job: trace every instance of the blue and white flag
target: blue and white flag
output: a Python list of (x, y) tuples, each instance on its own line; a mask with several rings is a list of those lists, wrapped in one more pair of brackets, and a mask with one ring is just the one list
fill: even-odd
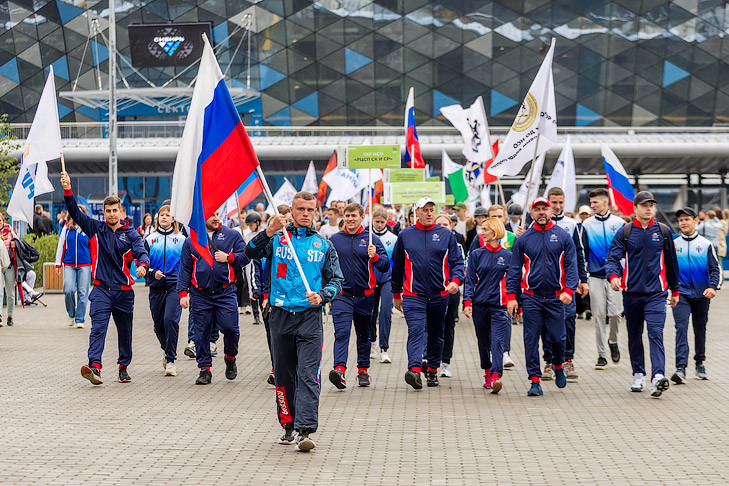
[(24, 221), (33, 228), (34, 199), (43, 194), (53, 192), (54, 188), (48, 177), (47, 162), (61, 158), (62, 150), (60, 128), (53, 69), (52, 65), (47, 79), (23, 150), (20, 169), (7, 210), (8, 214), (14, 218)]

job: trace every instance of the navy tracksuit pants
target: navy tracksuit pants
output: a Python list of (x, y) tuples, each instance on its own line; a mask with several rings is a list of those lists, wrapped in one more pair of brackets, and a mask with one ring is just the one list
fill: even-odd
[(95, 285), (89, 296), (91, 325), (88, 354), (89, 364), (96, 363), (101, 366), (102, 358), (109, 322), (112, 317), (117, 328), (119, 357), (118, 364), (126, 367), (130, 364), (132, 357), (132, 330), (134, 299), (134, 290), (115, 290), (99, 285)]
[(473, 315), (473, 319), (478, 345), (481, 369), (488, 370), (492, 373), (503, 374), (503, 355), (505, 351), (505, 347), (507, 332), (511, 325), (509, 316), (506, 307), (474, 304), (472, 309)]
[(377, 326), (379, 321), (379, 345), (382, 351), (387, 351), (389, 348), (389, 338), (391, 330), (393, 302), (393, 296), (390, 280), (377, 285), (374, 290), (374, 301), (372, 314), (370, 322), (370, 342), (377, 342)]
[(663, 341), (663, 333), (666, 316), (666, 310), (667, 292), (659, 292), (646, 294), (623, 292), (624, 308), (628, 338), (629, 351), (633, 374), (638, 373), (646, 374), (643, 341), (642, 337), (644, 322), (647, 328), (652, 369), (651, 379), (657, 374), (665, 374), (665, 353)]
[(456, 319), (458, 315), (458, 310), (461, 295), (460, 291), (455, 294), (450, 294), (448, 306), (445, 319), (444, 334), (444, 342), (442, 356), (442, 362), (449, 364), (453, 355), (453, 351), (455, 332)]
[(298, 312), (289, 312), (278, 307), (272, 307), (269, 318), (277, 403), (279, 423), (283, 426), (293, 423), (294, 429), (299, 430), (305, 427), (314, 433), (318, 427), (318, 410), (320, 390), (320, 378), (323, 341), (322, 307), (317, 307)]
[(176, 359), (176, 352), (178, 341), (179, 329), (179, 325), (182, 309), (179, 296), (174, 286), (167, 289), (162, 289), (150, 288), (149, 296), (150, 308), (154, 325), (154, 331), (164, 352), (167, 362), (174, 362)]
[(236, 357), (238, 353), (239, 336), (237, 299), (235, 286), (231, 285), (217, 292), (213, 293), (191, 288), (190, 292), (191, 302), (190, 311), (193, 317), (195, 325), (195, 341), (197, 363), (199, 368), (212, 367), (212, 358), (210, 350), (211, 334), (216, 327), (224, 336), (224, 354), (229, 357)]
[[(564, 361), (572, 360), (574, 357), (575, 337), (576, 327), (576, 302), (574, 298), (572, 303), (566, 306), (565, 307), (565, 328), (564, 357)], [(546, 363), (553, 364), (552, 359), (552, 352), (550, 344), (547, 342), (546, 337), (547, 331), (546, 326), (542, 328), (542, 334), (543, 358)]]
[(374, 301), (374, 293), (366, 296), (358, 297), (339, 295), (333, 300), (331, 310), (335, 336), (333, 348), (333, 359), (334, 367), (340, 366), (347, 367), (348, 352), (352, 323), (354, 323), (357, 342), (357, 368), (370, 368), (370, 323)]
[(407, 351), (408, 355), (408, 368), (417, 367), (422, 367), (423, 352), (425, 348), (425, 358), (430, 368), (437, 369), (440, 364), (443, 348), (445, 318), (449, 301), (449, 296), (432, 299), (416, 296), (404, 295), (402, 304), (404, 316), (408, 327)]
[(680, 295), (679, 301), (673, 312), (676, 330), (675, 346), (676, 364), (677, 368), (681, 367), (686, 368), (688, 364), (689, 348), (687, 335), (689, 323), (689, 316), (691, 316), (693, 325), (695, 349), (694, 361), (698, 364), (703, 363), (705, 359), (706, 326), (708, 319), (708, 314), (710, 303), (710, 299), (704, 297), (695, 299)]
[(528, 375), (530, 379), (534, 377), (541, 377), (539, 354), (539, 342), (543, 328), (546, 328), (545, 342), (551, 346), (553, 364), (562, 364), (564, 360), (565, 324), (565, 306), (552, 291), (542, 295), (521, 294), (521, 303), (523, 314), (525, 355)]

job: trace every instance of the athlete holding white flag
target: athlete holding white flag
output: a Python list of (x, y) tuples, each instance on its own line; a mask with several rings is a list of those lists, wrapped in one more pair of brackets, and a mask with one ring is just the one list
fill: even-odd
[(34, 198), (40, 195), (53, 192), (54, 188), (48, 178), (47, 162), (62, 157), (61, 137), (53, 69), (52, 65), (47, 79), (23, 150), (21, 166), (7, 211), (10, 216), (26, 222), (33, 229)]

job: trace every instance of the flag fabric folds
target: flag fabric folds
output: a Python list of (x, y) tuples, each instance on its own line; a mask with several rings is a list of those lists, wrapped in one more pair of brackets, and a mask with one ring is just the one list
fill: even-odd
[(19, 172), (7, 210), (8, 214), (14, 218), (24, 221), (33, 228), (34, 198), (40, 195), (53, 192), (54, 188), (48, 177), (47, 162), (61, 158), (62, 150), (60, 129), (53, 68), (51, 65), (49, 74), (42, 92), (23, 152)]
[(212, 267), (213, 259), (208, 248), (208, 239), (205, 222), (222, 204), (233, 193), (249, 178), (260, 164), (230, 94), (208, 38), (203, 34), (204, 45), (197, 78), (174, 170), (171, 196), (171, 212), (175, 219), (189, 226), (192, 245)]
[(329, 161), (325, 170), (324, 176), (319, 184), (317, 194), (317, 206), (320, 207), (324, 206), (326, 202), (326, 190), (328, 185), (324, 178), (331, 172), (337, 168), (338, 161), (337, 158), (337, 152), (335, 149), (330, 157)]
[(265, 212), (270, 215), (275, 214), (274, 207), (281, 205), (286, 205), (290, 206), (296, 193), (298, 192), (293, 184), (286, 178), (284, 178), (284, 182), (279, 188), (273, 196), (273, 204), (269, 204)]
[(480, 95), (468, 109), (463, 109), (459, 104), (442, 107), (440, 111), (462, 135), (464, 143), (462, 151), (467, 160), (474, 162), (485, 162), (494, 157), (491, 149), (489, 131), (482, 98)]
[(237, 189), (238, 197), (238, 203), (240, 208), (244, 208), (248, 205), (263, 192), (263, 186), (261, 181), (256, 172), (252, 172), (239, 188)]
[(499, 149), (499, 142), (497, 138), (492, 145), (492, 149), (493, 157), (484, 163), (484, 184), (489, 184), (498, 180), (498, 177), (493, 176), (488, 170), (488, 169), (493, 162), (498, 153)]
[(512, 195), (511, 199), (514, 203), (518, 204), (524, 208), (528, 208), (528, 204), (534, 199), (538, 197), (538, 190), (540, 183), (545, 155), (543, 152), (536, 160), (533, 168), (526, 176), (518, 191)]
[[(502, 145), (500, 152), (489, 168), (489, 172), (496, 177), (501, 177), (505, 175), (517, 175), (528, 162), (532, 161), (534, 156), (538, 156), (546, 152), (557, 143), (557, 123), (552, 64), (555, 46), (555, 39), (553, 39), (551, 45), (511, 127)], [(538, 145), (535, 155), (535, 147), (538, 141)]]
[(464, 167), (452, 161), (445, 150), (442, 151), (442, 166), (443, 174), (447, 179), (453, 195), (455, 202), (465, 202), (469, 197), (469, 191), (464, 176)]
[(553, 187), (559, 187), (565, 192), (565, 202), (563, 210), (566, 213), (574, 213), (576, 206), (577, 198), (576, 179), (574, 158), (569, 135), (568, 136), (566, 142), (557, 160), (551, 177), (544, 192), (544, 197), (547, 197), (547, 192)]
[(313, 161), (310, 162), (304, 181), (301, 188), (301, 191), (305, 191), (314, 194), (318, 193), (318, 186), (316, 176), (315, 167)]
[(406, 143), (404, 160), (407, 166), (413, 168), (425, 168), (425, 163), (422, 157), (419, 141), (415, 124), (414, 99), (414, 91), (411, 86), (407, 100), (405, 114), (405, 123)]
[(626, 215), (633, 215), (633, 200), (635, 196), (634, 190), (629, 180), (627, 173), (619, 160), (612, 150), (607, 145), (603, 145), (601, 151), (611, 199), (611, 204), (616, 205), (621, 212)]

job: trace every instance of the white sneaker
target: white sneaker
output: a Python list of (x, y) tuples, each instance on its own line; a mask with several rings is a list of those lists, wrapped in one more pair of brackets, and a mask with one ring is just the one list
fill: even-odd
[(175, 366), (173, 362), (167, 362), (165, 368), (165, 376), (177, 376), (177, 374)]
[(75, 318), (73, 317), (69, 317), (68, 320), (68, 326), (72, 327), (73, 326), (77, 323), (75, 323)]
[(76, 328), (81, 329), (85, 327), (84, 323), (83, 322), (79, 322), (75, 324), (76, 326)]
[(167, 363), (166, 354), (167, 353), (163, 352), (162, 361), (162, 368), (166, 370), (168, 362)]
[(217, 344), (215, 342), (211, 342), (213, 343), (210, 343), (210, 352), (212, 357), (213, 357), (217, 356), (218, 352), (217, 348)]
[(380, 357), (380, 362), (383, 363), (391, 363), (391, 359), (388, 354), (387, 351), (382, 351)]
[(644, 387), (645, 382), (644, 379), (644, 375), (641, 373), (635, 373), (634, 376), (634, 380), (630, 390), (633, 392), (642, 392)]
[(509, 353), (508, 352), (504, 352), (503, 357), (503, 367), (506, 368), (514, 367), (514, 363), (510, 357)]
[(244, 307), (238, 307), (238, 309), (239, 315), (243, 315), (244, 313)]
[(243, 307), (244, 314), (248, 315), (252, 314), (252, 309), (250, 305)]
[(442, 363), (441, 368), (441, 372), (440, 376), (443, 377), (451, 377), (452, 375), (450, 364), (446, 363)]
[(377, 353), (375, 343), (371, 343), (370, 359), (371, 358), (375, 358), (377, 357)]
[(668, 379), (664, 375), (660, 374), (656, 374), (653, 379), (651, 383), (651, 396), (656, 398), (661, 396), (663, 391), (668, 390), (670, 384)]

